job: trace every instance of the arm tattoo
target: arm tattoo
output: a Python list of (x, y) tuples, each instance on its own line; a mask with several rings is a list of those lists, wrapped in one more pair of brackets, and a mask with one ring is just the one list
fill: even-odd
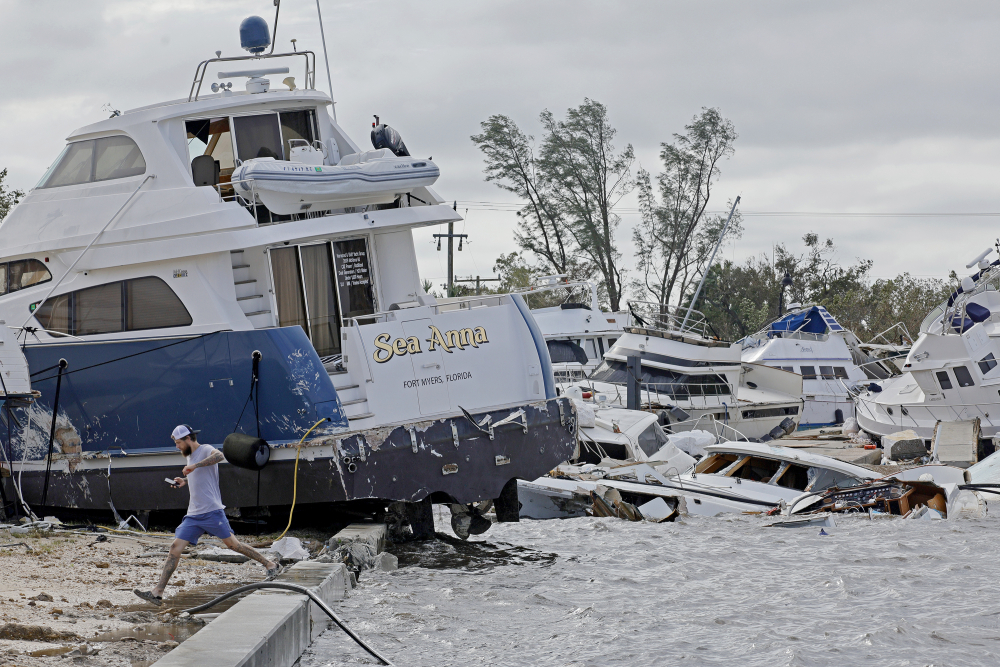
[(222, 453), (217, 450), (201, 461), (192, 465), (191, 467), (196, 468), (211, 466), (223, 461), (225, 457)]
[(158, 585), (161, 590), (165, 588), (170, 578), (178, 565), (179, 557), (172, 554), (169, 554), (163, 567)]
[(244, 555), (254, 560), (263, 565), (267, 566), (269, 561), (259, 552), (251, 547), (242, 543), (238, 543), (232, 550)]

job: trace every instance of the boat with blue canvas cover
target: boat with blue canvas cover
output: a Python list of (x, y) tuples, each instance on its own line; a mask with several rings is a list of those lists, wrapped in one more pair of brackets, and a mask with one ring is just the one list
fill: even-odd
[[(183, 509), (187, 497), (170, 491), (162, 478), (184, 464), (168, 435), (178, 422), (197, 425), (200, 441), (219, 447), (231, 432), (262, 437), (270, 446), (270, 462), (259, 472), (223, 464), (223, 501), (232, 510), (290, 506), (297, 478), (297, 504), (345, 503), (378, 513), (390, 502), (404, 501), (415, 522), (426, 527), (432, 501), (450, 504), (464, 518), (495, 502), (499, 519), (517, 520), (516, 478), (533, 479), (570, 456), (576, 443), (576, 417), (571, 401), (557, 398), (545, 342), (519, 295), (493, 295), (439, 303), (421, 288), (412, 230), (461, 219), (430, 186), (401, 178), (357, 195), (383, 203), (322, 202), (287, 213), (272, 209), (244, 166), (262, 158), (328, 170), (367, 154), (337, 122), (331, 97), (315, 89), (315, 56), (309, 51), (267, 54), (250, 44), (251, 55), (209, 59), (199, 64), (188, 97), (127, 111), (71, 132), (66, 147), (39, 182), (0, 224), (0, 319), (17, 331), (40, 398), (21, 412), (3, 446), (27, 503), (53, 509), (154, 511)], [(233, 60), (253, 69), (216, 72), (220, 79), (247, 79), (246, 91), (233, 91), (231, 80), (202, 93), (208, 72), (232, 66)], [(301, 68), (301, 86), (288, 76), (279, 90), (266, 76), (288, 73), (281, 60)], [(417, 157), (379, 154), (386, 163), (420, 163)], [(399, 135), (380, 124), (372, 142)], [(400, 139), (387, 149), (406, 153)]]
[[(799, 429), (810, 429), (842, 424), (846, 418), (854, 416), (854, 402), (850, 388), (872, 379), (886, 378), (893, 374), (894, 369), (885, 362), (869, 354), (871, 347), (861, 343), (853, 333), (847, 330), (822, 306), (793, 304), (787, 313), (774, 320), (757, 333), (742, 340), (742, 360), (800, 374), (802, 378), (803, 411)], [(893, 353), (904, 348), (880, 344), (880, 348), (892, 348)]]

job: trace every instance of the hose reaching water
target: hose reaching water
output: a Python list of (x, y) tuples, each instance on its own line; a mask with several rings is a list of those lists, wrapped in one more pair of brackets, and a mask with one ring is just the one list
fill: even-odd
[(266, 588), (288, 590), (306, 595), (314, 602), (350, 637), (360, 646), (384, 665), (392, 667), (392, 663), (364, 641), (357, 635), (319, 598), (306, 588), (298, 585), (272, 581), (255, 583), (242, 586), (226, 593), (204, 604), (184, 610), (182, 613), (194, 614), (205, 610), (229, 598), (251, 590)]
[(291, 524), (297, 497), (297, 472), (301, 447), (306, 437), (320, 424), (329, 420), (329, 417), (325, 417), (317, 422), (302, 436), (297, 446), (293, 480), (293, 497), (290, 511), (288, 524), (284, 530), (275, 541), (282, 539), (290, 528)]

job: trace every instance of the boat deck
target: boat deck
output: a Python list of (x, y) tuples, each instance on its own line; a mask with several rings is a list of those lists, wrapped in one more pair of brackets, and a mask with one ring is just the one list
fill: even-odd
[(898, 466), (879, 466), (884, 451), (880, 448), (872, 449), (867, 449), (851, 441), (841, 433), (840, 427), (830, 427), (817, 429), (801, 430), (775, 441), (774, 445), (797, 449), (806, 449), (811, 453), (827, 456), (838, 460), (880, 470), (884, 467), (889, 475)]

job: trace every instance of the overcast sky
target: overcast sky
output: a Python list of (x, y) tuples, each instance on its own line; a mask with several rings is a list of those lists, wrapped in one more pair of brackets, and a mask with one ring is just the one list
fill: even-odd
[[(358, 144), (366, 147), (373, 113), (400, 131), (414, 155), (433, 156), (443, 172), (436, 191), (459, 204), (471, 242), (456, 258), (456, 273), (490, 275), (497, 254), (513, 250), (514, 214), (492, 203), (513, 201), (510, 195), (483, 181), (481, 155), (469, 139), (489, 115), (503, 112), (537, 137), (539, 112), (548, 108), (559, 116), (588, 97), (607, 104), (620, 148), (631, 142), (643, 168), (658, 172), (658, 148), (704, 107), (717, 106), (739, 131), (735, 156), (723, 165), (711, 207), (718, 210), (739, 193), (745, 217), (745, 236), (724, 253), (738, 261), (782, 243), (800, 251), (802, 234), (812, 230), (835, 239), (842, 262), (873, 258), (875, 276), (888, 278), (906, 270), (917, 276), (942, 277), (963, 265), (1000, 236), (998, 90), (1000, 2), (959, 2), (653, 1), (649, 2), (525, 1), (350, 2), (321, 0), (339, 122)], [(272, 0), (101, 2), (0, 0), (0, 34), (4, 47), (0, 102), (0, 168), (7, 167), (13, 187), (32, 188), (73, 129), (105, 117), (103, 103), (122, 110), (187, 95), (196, 64), (220, 48), (224, 55), (239, 55), (238, 22), (257, 13), (273, 23)], [(320, 54), (319, 87), (327, 88), (314, 0), (284, 0), (277, 34), (278, 49), (288, 49), (290, 38)], [(422, 275), (438, 284), (446, 279), (445, 253), (436, 252), (428, 229), (414, 233)], [(634, 197), (623, 202), (620, 246), (631, 260), (630, 230), (636, 221)], [(828, 213), (824, 215), (752, 215), (765, 212)]]

